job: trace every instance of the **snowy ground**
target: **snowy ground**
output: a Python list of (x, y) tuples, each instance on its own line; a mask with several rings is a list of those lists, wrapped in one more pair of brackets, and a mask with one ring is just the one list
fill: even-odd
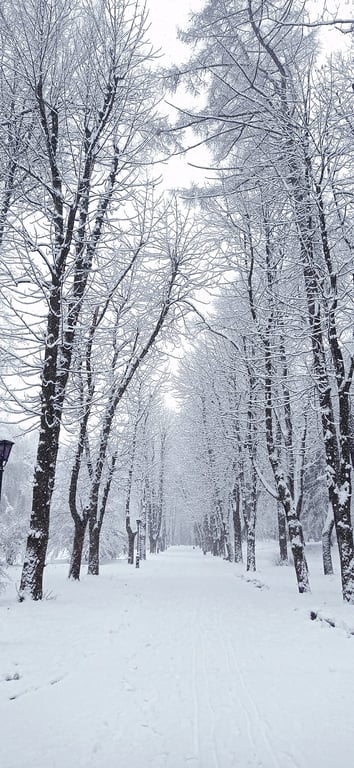
[[(101, 577), (84, 577), (80, 585), (67, 582), (67, 565), (47, 566), (46, 587), (54, 598), (35, 603), (16, 604), (14, 583), (0, 599), (0, 767), (5, 768), (242, 768), (341, 768), (351, 764), (354, 736), (354, 608), (341, 604), (338, 577), (321, 578), (317, 548), (308, 547), (313, 593), (309, 596), (297, 595), (293, 568), (274, 567), (270, 545), (258, 546), (259, 573), (249, 582), (242, 576), (244, 569), (187, 548), (172, 548), (166, 553), (150, 559), (138, 570), (121, 561), (102, 567)], [(324, 620), (310, 620), (311, 610), (336, 624), (334, 628)]]

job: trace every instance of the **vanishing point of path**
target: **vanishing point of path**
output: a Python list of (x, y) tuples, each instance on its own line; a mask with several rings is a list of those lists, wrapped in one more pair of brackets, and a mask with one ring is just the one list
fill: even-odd
[[(242, 579), (235, 566), (202, 554), (191, 548), (174, 548), (142, 565), (140, 571), (121, 563), (104, 566), (100, 578), (84, 579), (80, 585), (60, 581), (63, 591), (56, 600), (16, 607), (13, 621), (25, 627), (14, 652), (21, 672), (21, 680), (9, 683), (0, 707), (1, 722), (6, 724), (0, 740), (0, 763), (3, 768), (214, 768), (341, 768), (352, 747), (354, 717), (345, 708), (354, 688), (354, 640), (309, 621), (306, 608), (295, 593), (286, 596), (271, 589), (260, 589)], [(32, 666), (28, 649), (32, 642), (35, 656)]]

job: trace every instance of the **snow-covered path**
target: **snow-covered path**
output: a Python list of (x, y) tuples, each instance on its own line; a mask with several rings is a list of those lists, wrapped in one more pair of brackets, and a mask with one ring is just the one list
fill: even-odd
[(142, 565), (140, 572), (122, 562), (103, 567), (100, 579), (88, 578), (78, 585), (66, 582), (59, 566), (52, 577), (56, 599), (33, 604), (18, 605), (2, 600), (0, 658), (1, 667), (0, 702), (0, 768), (99, 768), (185, 768), (341, 768), (352, 751), (354, 731), (354, 639), (308, 618), (311, 597), (286, 596), (272, 587), (260, 589), (238, 577), (235, 566), (202, 555), (195, 549), (174, 548)]

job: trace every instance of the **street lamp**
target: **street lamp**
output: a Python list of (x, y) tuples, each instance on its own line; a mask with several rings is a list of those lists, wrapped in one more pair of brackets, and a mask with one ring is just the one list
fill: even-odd
[(7, 440), (0, 440), (0, 498), (1, 500), (2, 481), (4, 469), (6, 465), (10, 455), (12, 447), (15, 444), (11, 441)]
[(136, 553), (136, 568), (140, 568), (140, 528), (141, 520), (137, 518), (136, 522), (137, 526), (137, 534)]

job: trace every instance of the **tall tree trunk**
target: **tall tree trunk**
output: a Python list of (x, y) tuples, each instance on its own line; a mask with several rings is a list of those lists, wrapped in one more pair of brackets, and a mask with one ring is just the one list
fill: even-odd
[(224, 553), (224, 557), (227, 561), (232, 562), (233, 560), (233, 552), (232, 545), (230, 540), (229, 521), (223, 521), (223, 541)]
[(165, 513), (163, 516), (161, 529), (160, 544), (160, 551), (162, 552), (166, 551), (167, 547), (167, 535), (166, 520)]
[[(89, 549), (88, 572), (91, 575), (99, 575), (99, 550), (100, 536), (110, 490), (118, 454), (116, 450), (111, 459), (108, 470), (108, 474), (103, 491), (101, 500), (99, 503), (99, 493), (101, 482), (101, 474), (98, 480), (97, 474), (92, 486), (91, 491), (91, 503), (89, 513)], [(106, 454), (107, 446), (107, 442), (105, 445), (104, 455)]]
[(322, 554), (324, 575), (332, 575), (334, 571), (333, 570), (333, 566), (331, 550), (331, 538), (334, 525), (333, 508), (329, 505), (328, 511), (322, 532)]
[(21, 577), (19, 594), (22, 601), (27, 593), (34, 600), (41, 600), (43, 595), (43, 576), (49, 536), (49, 522), (51, 501), (54, 487), (56, 465), (59, 446), (59, 440), (60, 422), (55, 424), (51, 431), (45, 423), (47, 410), (43, 405), (42, 410), (41, 429), (37, 452), (37, 460), (34, 475), (34, 480), (32, 500), (32, 509), (30, 521), (30, 531), (27, 539), (26, 552)]
[(250, 524), (249, 521), (246, 528), (247, 538), (247, 549), (246, 570), (252, 572), (256, 572), (256, 565), (255, 542), (255, 524)]
[(130, 530), (130, 532), (128, 532), (128, 564), (134, 565), (134, 554), (135, 540), (137, 533), (138, 532)]
[(274, 439), (273, 426), (272, 383), (272, 366), (271, 362), (270, 349), (266, 346), (266, 373), (265, 384), (266, 402), (265, 406), (266, 422), (266, 438), (268, 454), (272, 468), (279, 500), (283, 506), (287, 522), (289, 537), (293, 558), (298, 587), (300, 594), (305, 593), (310, 591), (308, 569), (304, 549), (304, 541), (302, 527), (301, 523), (297, 516), (295, 502), (290, 490), (289, 485), (283, 471), (276, 454)]
[(141, 558), (142, 560), (146, 560), (146, 551), (147, 547), (146, 542), (147, 537), (146, 532), (146, 520), (144, 521), (142, 520), (141, 526), (140, 537), (141, 547), (140, 545), (141, 554)]
[(249, 468), (250, 477), (247, 472), (248, 479), (246, 483), (246, 473), (243, 460), (240, 466), (240, 483), (242, 495), (242, 507), (244, 523), (246, 531), (246, 571), (256, 571), (256, 552), (255, 535), (256, 523), (257, 501), (257, 477), (253, 463)]
[(128, 477), (127, 492), (125, 509), (126, 515), (126, 529), (128, 536), (128, 564), (134, 565), (134, 548), (135, 536), (137, 535), (137, 531), (133, 532), (130, 522), (130, 506), (133, 477), (135, 458), (137, 438), (137, 431), (140, 418), (139, 408), (135, 421), (133, 433), (130, 466), (129, 465)]
[(233, 522), (234, 532), (234, 562), (243, 562), (242, 543), (242, 530), (240, 510), (241, 503), (240, 490), (237, 482), (234, 486), (232, 494), (233, 497), (232, 502)]
[(244, 501), (243, 505), (244, 519), (246, 530), (247, 555), (246, 558), (246, 571), (256, 571), (256, 522), (257, 500), (257, 476), (253, 464), (250, 469), (250, 479), (245, 483), (244, 490)]
[(225, 533), (226, 529), (224, 517), (224, 505), (222, 489), (218, 474), (217, 462), (214, 449), (211, 438), (211, 434), (208, 423), (205, 395), (201, 395), (202, 414), (202, 418), (204, 430), (204, 435), (209, 465), (212, 484), (212, 496), (213, 510), (210, 519), (210, 524), (212, 539), (212, 554), (215, 556), (221, 556), (225, 550)]
[[(82, 412), (78, 440), (71, 474), (69, 490), (69, 504), (70, 512), (74, 522), (74, 536), (71, 562), (69, 572), (69, 579), (79, 580), (81, 567), (84, 539), (90, 511), (86, 507), (81, 516), (78, 510), (77, 498), (78, 492), (78, 484), (84, 451), (86, 450), (86, 461), (89, 478), (92, 482), (92, 470), (87, 429), (95, 390), (92, 374), (91, 355), (94, 335), (97, 324), (98, 312), (98, 306), (94, 312), (90, 326), (88, 339), (84, 355), (86, 375), (85, 379), (80, 365), (78, 365), (78, 373), (80, 401)], [(85, 382), (86, 384), (86, 398), (85, 395)]]
[(72, 551), (69, 572), (69, 579), (74, 580), (79, 580), (81, 568), (83, 549), (84, 542), (88, 519), (87, 514), (81, 519), (78, 514), (74, 523), (74, 534)]
[(210, 518), (206, 512), (203, 521), (203, 553), (204, 555), (212, 551), (212, 541), (211, 526), (211, 522)]
[(157, 552), (157, 539), (151, 534), (150, 533), (149, 540), (149, 544), (150, 554), (156, 554)]
[[(303, 530), (302, 525), (298, 517), (294, 497), (294, 478), (290, 472), (285, 474), (277, 448), (274, 426), (273, 385), (272, 333), (274, 325), (274, 293), (273, 284), (274, 276), (270, 261), (270, 251), (267, 231), (267, 276), (270, 306), (270, 311), (266, 331), (263, 337), (265, 370), (265, 426), (267, 451), (272, 469), (279, 501), (283, 506), (287, 522), (290, 544), (292, 552), (298, 588), (300, 594), (310, 591), (307, 561), (305, 556)], [(250, 301), (252, 306), (253, 298), (251, 293)]]
[(286, 522), (286, 518), (284, 510), (282, 505), (277, 501), (277, 511), (278, 529), (279, 551), (280, 561), (283, 563), (288, 562), (287, 537)]
[(137, 531), (133, 531), (130, 524), (130, 517), (128, 514), (126, 517), (126, 529), (128, 536), (128, 564), (134, 565), (134, 548), (135, 538), (137, 534)]
[(141, 547), (140, 545), (141, 555), (141, 559), (146, 561), (147, 537), (148, 514), (147, 505), (148, 482), (147, 478), (144, 478), (141, 496), (140, 507), (140, 516), (141, 522), (140, 529)]
[(96, 523), (90, 527), (89, 546), (88, 575), (99, 575), (99, 568), (100, 560), (99, 556), (100, 536), (100, 526)]

